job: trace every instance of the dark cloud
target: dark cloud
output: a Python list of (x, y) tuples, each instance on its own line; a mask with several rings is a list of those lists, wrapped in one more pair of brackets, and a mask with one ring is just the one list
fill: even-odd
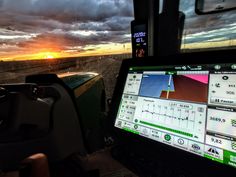
[(108, 26), (110, 31), (126, 31), (130, 29), (130, 23), (132, 20), (133, 19), (129, 17), (127, 18), (120, 18), (115, 17), (111, 18), (104, 24)]
[(129, 17), (133, 16), (132, 7), (132, 1), (130, 0), (127, 1), (123, 0), (118, 0), (114, 1), (108, 0), (49, 0), (51, 1), (45, 0), (21, 0), (19, 4), (19, 0), (5, 0), (3, 4), (2, 9), (13, 12), (43, 17), (43, 18), (47, 19), (51, 19), (63, 22), (64, 23), (84, 22), (93, 21), (104, 21), (108, 18), (115, 16)]
[(226, 29), (225, 29), (221, 31), (221, 35), (220, 33), (219, 35), (217, 31), (211, 32), (211, 34), (204, 33), (200, 35), (193, 37), (187, 37), (185, 40), (184, 38), (185, 42), (186, 43), (190, 43), (207, 42), (214, 42), (229, 41), (229, 44), (231, 40), (236, 39), (236, 33), (232, 33), (227, 35), (224, 35), (227, 33)]
[(133, 17), (120, 17), (115, 16), (110, 18), (105, 22), (93, 22), (83, 23), (79, 25), (78, 29), (82, 30), (86, 30), (103, 31), (124, 31), (129, 32), (130, 30), (130, 23), (133, 19)]
[[(187, 44), (189, 42), (191, 43), (195, 41), (198, 42), (203, 42), (209, 40), (214, 40), (211, 38), (221, 38), (222, 40), (222, 35), (226, 37), (231, 39), (233, 37), (234, 31), (230, 30), (230, 25), (236, 26), (235, 22), (236, 16), (236, 15), (235, 11), (231, 11), (226, 13), (219, 13), (207, 15), (197, 15), (195, 12), (195, 0), (180, 0), (180, 10), (185, 13), (186, 17), (184, 29), (184, 34), (189, 36), (193, 35), (193, 36), (190, 40), (186, 40)], [(205, 35), (196, 35), (198, 36), (194, 38), (194, 34), (207, 34)], [(224, 32), (223, 32), (219, 29), (224, 29)], [(210, 35), (212, 37), (206, 37)]]
[(97, 31), (105, 31), (109, 30), (109, 27), (105, 24), (102, 22), (88, 22), (86, 23), (81, 23), (76, 27), (80, 30), (84, 30)]
[(194, 8), (190, 9), (186, 8), (189, 4), (194, 4), (193, 1), (195, 0), (181, 0), (182, 4), (182, 11), (186, 14), (186, 18), (184, 32), (183, 43), (187, 44), (198, 43), (211, 43), (216, 42), (229, 41), (229, 45), (231, 44), (230, 40), (236, 39), (236, 25), (235, 21), (236, 17), (235, 11), (231, 11), (226, 13), (219, 13), (207, 15), (199, 15), (195, 14)]
[[(7, 47), (22, 50), (30, 49), (32, 51), (40, 49), (43, 50), (50, 49), (55, 51), (66, 50), (75, 46), (81, 46), (81, 50), (88, 45), (105, 44), (110, 42), (121, 43), (130, 42), (130, 37), (127, 37), (130, 32), (130, 21), (133, 20), (133, 0), (19, 0), (0, 0), (0, 12), (1, 16), (0, 21), (0, 35), (7, 36), (16, 36), (13, 38), (0, 38), (0, 45), (5, 47), (0, 47), (0, 52), (6, 49)], [(92, 31), (91, 35), (86, 35), (80, 34), (80, 31)], [(25, 37), (17, 37), (21, 35)]]
[[(69, 50), (73, 48), (82, 51), (87, 45), (106, 44), (111, 42), (116, 43), (123, 43), (130, 42), (130, 23), (133, 19), (133, 0), (0, 0), (0, 35), (5, 36), (0, 39), (0, 53), (10, 50), (21, 51), (32, 50), (45, 50), (50, 49), (56, 51)], [(195, 0), (180, 0), (180, 10), (184, 12), (186, 16), (185, 27), (185, 42), (189, 43), (229, 39), (236, 39), (235, 24), (236, 15), (235, 11), (210, 15), (197, 15), (194, 8)], [(89, 33), (84, 34), (85, 30)], [(13, 38), (7, 37), (12, 35)]]
[(34, 29), (37, 31), (41, 31), (43, 29), (48, 30), (58, 28), (64, 28), (64, 26), (70, 26), (71, 24), (84, 23), (90, 22), (91, 23), (99, 22), (100, 23), (110, 23), (109, 20), (110, 18), (115, 17), (119, 18), (119, 21), (126, 20), (128, 16), (129, 18), (133, 18), (132, 0), (114, 0), (116, 1), (108, 0), (49, 0), (19, 0), (1, 0), (2, 4), (0, 8), (1, 17), (0, 22), (1, 27), (13, 27), (21, 29), (23, 31), (30, 31)]
[(111, 42), (116, 43), (123, 43), (131, 41), (129, 36), (124, 36), (124, 32), (111, 32), (109, 33), (99, 33), (88, 35), (88, 36), (80, 34), (60, 33), (45, 33), (32, 38), (30, 40), (24, 41), (17, 43), (17, 47), (22, 48), (30, 49), (34, 50), (34, 49), (58, 51), (67, 50), (74, 47), (78, 47), (80, 46), (84, 47), (88, 45), (91, 45), (106, 44)]

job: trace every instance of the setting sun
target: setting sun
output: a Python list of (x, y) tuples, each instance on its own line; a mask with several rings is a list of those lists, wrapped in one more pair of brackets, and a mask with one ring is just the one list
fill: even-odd
[(55, 57), (51, 55), (48, 55), (44, 58), (47, 59), (53, 59)]
[(54, 52), (44, 52), (37, 54), (38, 58), (47, 59), (51, 59), (58, 58), (62, 57), (58, 54), (60, 53)]

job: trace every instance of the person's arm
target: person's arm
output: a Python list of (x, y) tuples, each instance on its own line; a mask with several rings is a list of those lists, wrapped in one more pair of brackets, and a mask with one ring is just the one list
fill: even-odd
[(34, 155), (33, 155), (29, 157), (22, 162), (25, 164), (29, 164), (31, 166), (31, 170), (30, 177), (50, 177), (48, 162), (47, 157), (43, 154), (36, 154)]
[[(43, 154), (36, 154), (29, 157), (24, 160), (23, 160), (22, 164), (27, 166), (29, 165), (30, 167), (29, 172), (29, 176), (22, 176), (23, 177), (50, 177), (48, 162), (47, 157)], [(13, 172), (1, 173), (0, 172), (0, 177), (21, 177), (21, 173), (22, 172), (16, 171)]]

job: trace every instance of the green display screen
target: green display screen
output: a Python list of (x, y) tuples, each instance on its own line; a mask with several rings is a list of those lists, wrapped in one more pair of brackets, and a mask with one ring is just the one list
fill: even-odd
[(214, 65), (197, 65), (175, 66), (156, 66), (130, 67), (128, 73), (115, 123), (115, 127), (119, 128), (142, 137), (145, 137), (194, 154), (213, 160), (217, 162), (236, 167), (236, 69), (235, 64), (226, 64), (222, 65), (216, 64)]

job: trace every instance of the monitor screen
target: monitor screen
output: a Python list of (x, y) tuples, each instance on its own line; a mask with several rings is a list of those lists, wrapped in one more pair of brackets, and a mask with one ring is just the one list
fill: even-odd
[(147, 33), (147, 25), (144, 23), (138, 23), (134, 21), (131, 23), (132, 31), (132, 47), (133, 57), (136, 58), (141, 58), (147, 56), (148, 56), (148, 50)]
[(185, 65), (151, 66), (130, 66), (128, 71), (114, 125), (119, 129), (165, 144), (224, 164), (236, 167), (236, 64), (205, 64), (203, 65)]

